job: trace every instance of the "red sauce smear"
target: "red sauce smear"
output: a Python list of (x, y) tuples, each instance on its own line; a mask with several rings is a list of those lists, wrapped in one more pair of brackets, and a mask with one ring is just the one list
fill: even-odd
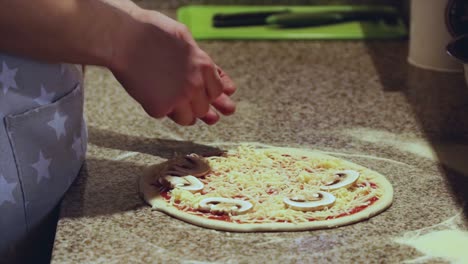
[[(240, 221), (233, 221), (229, 215), (220, 214), (218, 215), (210, 213), (205, 213), (191, 208), (186, 210), (197, 215), (211, 219), (229, 222), (235, 222), (240, 223)], [(370, 202), (366, 205), (359, 206), (345, 213), (340, 214), (335, 216), (330, 216), (326, 218), (326, 220), (335, 219), (342, 217), (351, 215), (362, 211), (370, 206), (380, 199), (377, 197), (373, 197), (367, 201)], [(168, 192), (160, 192), (160, 194), (165, 200), (169, 201), (171, 197)], [(371, 188), (377, 188), (376, 184), (370, 181)], [(289, 222), (285, 220), (277, 220), (276, 222), (280, 223)], [(175, 203), (176, 207), (179, 209), (185, 209)], [(311, 217), (308, 221), (315, 221), (317, 220)], [(363, 185), (358, 187), (364, 187)], [(263, 219), (258, 219), (261, 220)]]
[(278, 192), (274, 189), (268, 189), (267, 192), (268, 195), (276, 194)]
[[(205, 213), (191, 208), (184, 210), (185, 208), (181, 206), (178, 206), (176, 202), (175, 204), (178, 209), (180, 209), (186, 211), (188, 211), (197, 215), (205, 217), (209, 219), (221, 220), (222, 221), (232, 222), (232, 221), (229, 216), (230, 215), (224, 215), (222, 214), (218, 215), (210, 213)], [(169, 193), (170, 192), (160, 192), (160, 194), (165, 200), (169, 201), (171, 197)]]
[(212, 219), (219, 220), (223, 221), (232, 222), (232, 221), (228, 215), (207, 215), (208, 219)]
[[(372, 182), (368, 182), (368, 183), (372, 189), (377, 189), (378, 185), (377, 184)], [(363, 183), (359, 183), (361, 184), (357, 184), (357, 187), (364, 187), (367, 185)]]
[(372, 198), (368, 200), (369, 204), (356, 207), (349, 211), (345, 213), (340, 214), (336, 216), (331, 216), (326, 218), (327, 220), (332, 219), (334, 219), (342, 217), (351, 215), (359, 212), (362, 211), (373, 204), (380, 199), (377, 197), (372, 197)]
[(170, 200), (171, 197), (168, 192), (160, 192), (160, 195), (166, 200)]

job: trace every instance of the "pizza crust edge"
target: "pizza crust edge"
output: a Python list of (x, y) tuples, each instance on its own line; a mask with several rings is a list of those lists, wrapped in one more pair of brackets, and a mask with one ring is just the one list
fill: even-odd
[(151, 183), (155, 175), (163, 168), (162, 164), (153, 165), (146, 169), (139, 179), (139, 192), (142, 197), (153, 209), (167, 214), (180, 220), (202, 227), (224, 231), (239, 232), (245, 232), (268, 231), (272, 232), (279, 231), (302, 231), (333, 228), (351, 224), (368, 219), (380, 213), (390, 207), (393, 201), (393, 188), (389, 181), (381, 174), (363, 166), (346, 160), (310, 150), (304, 150), (289, 148), (274, 147), (272, 148), (265, 148), (284, 152), (284, 154), (296, 154), (305, 155), (309, 157), (328, 157), (342, 160), (351, 166), (360, 168), (375, 175), (375, 180), (383, 189), (383, 196), (377, 201), (370, 206), (359, 212), (351, 215), (329, 220), (315, 221), (303, 223), (276, 223), (254, 224), (241, 224), (219, 220), (208, 219), (178, 210), (178, 209), (169, 205), (159, 193), (159, 192)]

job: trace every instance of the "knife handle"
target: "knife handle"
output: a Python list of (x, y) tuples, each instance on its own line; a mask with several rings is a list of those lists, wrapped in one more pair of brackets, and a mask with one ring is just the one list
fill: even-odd
[(254, 12), (249, 12), (226, 14), (215, 14), (213, 17), (213, 27), (234, 27), (238, 26), (261, 25), (265, 25), (267, 17), (274, 15), (285, 14), (291, 11), (285, 9), (283, 10), (270, 11)]
[(266, 20), (268, 25), (277, 25), (283, 27), (296, 27), (317, 26), (347, 22), (352, 21), (370, 21), (389, 20), (389, 18), (396, 18), (398, 14), (394, 12), (386, 11), (349, 11), (347, 12), (319, 12), (315, 13), (307, 12), (302, 12), (282, 14), (277, 14), (269, 16)]

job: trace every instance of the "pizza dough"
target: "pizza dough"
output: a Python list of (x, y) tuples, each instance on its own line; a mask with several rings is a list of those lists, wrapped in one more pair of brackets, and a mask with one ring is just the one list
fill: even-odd
[[(206, 187), (200, 192), (195, 193), (175, 188), (168, 193), (159, 186), (154, 185), (156, 178), (161, 177), (166, 167), (164, 163), (149, 167), (140, 178), (139, 185), (141, 196), (154, 209), (195, 225), (212, 229), (239, 232), (270, 231), (298, 231), (337, 227), (350, 224), (367, 219), (383, 211), (391, 205), (393, 197), (393, 189), (390, 183), (383, 175), (357, 164), (317, 152), (291, 148), (254, 148), (250, 146), (242, 146), (228, 152), (225, 157), (208, 157), (207, 160), (213, 169), (203, 181)], [(239, 215), (228, 213), (221, 215), (204, 211), (198, 208), (201, 198), (219, 196), (250, 201), (253, 205), (253, 209)], [(321, 188), (322, 192), (328, 192), (336, 196), (336, 202), (316, 210), (305, 212), (293, 208), (285, 202), (286, 198), (303, 194), (309, 188), (313, 189), (315, 194)], [(317, 178), (321, 177), (321, 183), (332, 171), (356, 171), (360, 176), (358, 180), (350, 186), (345, 186), (335, 190), (317, 186)], [(268, 192), (263, 193), (262, 189), (268, 188)], [(267, 216), (274, 212), (276, 216)], [(274, 186), (275, 181), (281, 184)], [(263, 216), (258, 216), (262, 210)], [(270, 184), (274, 187), (272, 192)]]

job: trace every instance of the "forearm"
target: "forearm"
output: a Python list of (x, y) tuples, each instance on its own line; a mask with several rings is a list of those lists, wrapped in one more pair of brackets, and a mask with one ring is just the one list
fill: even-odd
[(129, 14), (120, 10), (124, 4), (127, 9), (131, 3), (121, 1), (113, 2), (105, 0), (0, 0), (0, 36), (3, 36), (0, 42), (0, 52), (4, 52), (52, 62), (63, 62), (109, 66), (116, 48), (115, 43), (116, 36), (130, 18)]

